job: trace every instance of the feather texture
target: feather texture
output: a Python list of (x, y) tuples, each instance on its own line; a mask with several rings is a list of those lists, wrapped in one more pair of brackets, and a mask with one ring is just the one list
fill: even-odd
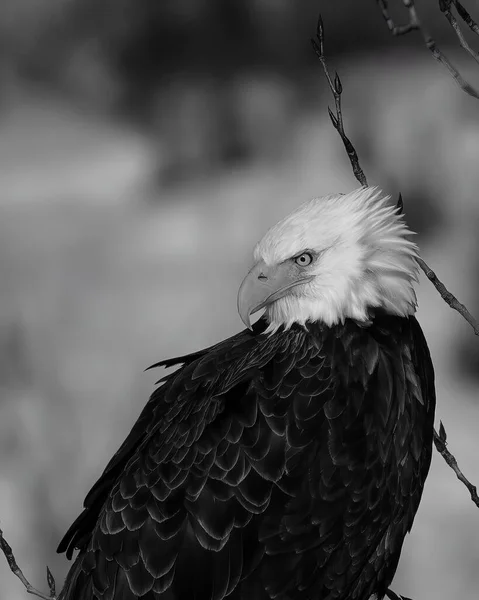
[(348, 318), (365, 322), (370, 307), (378, 307), (393, 315), (407, 316), (415, 313), (417, 301), (414, 286), (418, 276), (417, 247), (409, 238), (413, 233), (408, 228), (403, 216), (391, 202), (391, 198), (375, 187), (362, 187), (347, 194), (335, 194), (313, 199), (301, 205), (270, 229), (256, 246), (254, 252), (254, 261), (268, 267), (281, 265), (303, 252), (314, 253), (316, 259), (302, 271), (311, 278), (309, 282), (295, 287), (265, 308), (271, 332), (283, 325), (288, 328), (293, 324), (320, 321), (331, 326)]
[(433, 370), (425, 340), (415, 318), (390, 316), (378, 311), (367, 328), (349, 319), (332, 327), (318, 324), (297, 325), (265, 335), (266, 321), (204, 351), (162, 363), (168, 366), (181, 362), (183, 367), (169, 375), (149, 400), (133, 429), (86, 498), (85, 507), (58, 547), (70, 557), (76, 547), (80, 550), (62, 591), (61, 600), (130, 600), (141, 597), (150, 600), (223, 600), (309, 599), (366, 600), (374, 593), (381, 599), (394, 576), (404, 537), (412, 525), (430, 464), (435, 400)]

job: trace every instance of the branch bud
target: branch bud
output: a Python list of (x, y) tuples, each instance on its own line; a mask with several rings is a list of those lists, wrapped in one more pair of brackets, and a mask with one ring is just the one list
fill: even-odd
[(445, 443), (446, 443), (447, 439), (447, 435), (443, 424), (441, 420), (440, 422), (439, 433), (440, 440)]
[(56, 587), (55, 580), (48, 566), (46, 567), (47, 575), (47, 581), (49, 588), (51, 597), (54, 598), (56, 595)]
[(322, 56), (320, 48), (317, 43), (313, 38), (311, 38), (311, 42), (313, 49), (315, 52), (318, 58), (322, 59)]
[(319, 47), (321, 55), (322, 57), (324, 54), (324, 27), (322, 18), (321, 14), (319, 14), (318, 19), (316, 32), (319, 43)]
[(338, 118), (334, 115), (329, 106), (328, 107), (328, 112), (333, 125), (337, 130), (338, 128)]
[(338, 73), (336, 72), (335, 74), (334, 85), (336, 92), (339, 95), (341, 95), (343, 88), (342, 89), (342, 84), (339, 77)]

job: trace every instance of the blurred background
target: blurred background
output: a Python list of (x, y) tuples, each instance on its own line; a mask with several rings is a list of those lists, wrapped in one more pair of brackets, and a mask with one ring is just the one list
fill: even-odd
[[(159, 359), (198, 350), (240, 330), (242, 325), (236, 313), (236, 291), (250, 263), (252, 247), (270, 225), (307, 198), (357, 187), (340, 141), (326, 114), (332, 99), (309, 43), (319, 11), (323, 13), (330, 66), (342, 75), (345, 123), (371, 184), (378, 184), (395, 196), (401, 190), (409, 223), (417, 232), (423, 256), (455, 294), (479, 316), (479, 102), (461, 93), (445, 69), (434, 61), (416, 33), (396, 40), (389, 35), (375, 2), (352, 0), (228, 0), (0, 0), (0, 523), (28, 579), (45, 590), (45, 564), (49, 565), (60, 587), (70, 563), (54, 552), (61, 537), (80, 510), (83, 498), (126, 435), (148, 397), (159, 374), (142, 370)], [(479, 512), (437, 452), (415, 526), (405, 546), (393, 589), (416, 600), (475, 600), (479, 583)], [(437, 372), (438, 416), (446, 425), (450, 447), (467, 476), (479, 484), (479, 400), (479, 342), (465, 322), (447, 306), (423, 277), (419, 292), (419, 317), (430, 345)], [(419, 3), (418, 10), (443, 50), (472, 82), (479, 86), (479, 69), (462, 53), (435, 3)], [(27, 595), (0, 555), (0, 600), (20, 600)]]

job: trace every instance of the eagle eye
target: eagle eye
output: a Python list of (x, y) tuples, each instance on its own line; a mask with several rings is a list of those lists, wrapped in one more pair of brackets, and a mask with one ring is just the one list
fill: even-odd
[(294, 258), (295, 263), (300, 266), (305, 267), (303, 266), (308, 266), (313, 261), (313, 257), (310, 253), (306, 252)]

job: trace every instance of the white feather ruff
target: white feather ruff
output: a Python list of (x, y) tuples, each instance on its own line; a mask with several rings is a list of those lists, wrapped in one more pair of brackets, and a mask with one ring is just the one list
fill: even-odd
[(307, 321), (321, 321), (330, 326), (349, 317), (359, 321), (368, 321), (368, 308), (379, 307), (394, 315), (405, 316), (415, 313), (417, 302), (413, 284), (418, 281), (417, 246), (407, 238), (413, 234), (386, 195), (376, 187), (358, 189), (345, 195), (336, 194), (314, 199), (304, 204), (270, 229), (256, 247), (254, 253), (255, 261), (263, 260), (268, 265), (278, 264), (308, 249), (318, 254), (318, 258), (309, 266), (308, 275), (314, 275), (312, 282), (292, 288), (287, 295), (269, 305), (265, 314), (270, 324), (269, 331), (274, 331), (281, 325), (289, 327), (295, 322), (303, 324)]

